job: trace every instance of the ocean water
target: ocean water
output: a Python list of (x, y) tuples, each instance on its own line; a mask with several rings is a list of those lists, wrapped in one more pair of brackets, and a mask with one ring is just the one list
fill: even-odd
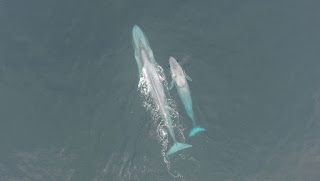
[[(151, 181), (167, 181), (171, 180), (186, 181), (320, 181), (320, 20), (320, 1), (312, 0), (300, 1), (296, 0), (246, 1), (219, 0), (215, 1), (166, 0), (160, 1), (134, 0), (81, 0), (55, 1), (33, 0), (26, 1), (10, 0), (0, 0), (0, 181)], [(188, 134), (192, 126), (175, 89), (167, 91), (170, 105), (175, 110), (172, 114), (177, 140), (194, 145), (167, 158), (163, 155), (173, 143), (155, 109), (138, 87), (139, 77), (132, 44), (132, 27), (136, 24), (141, 28), (148, 38), (156, 60), (163, 69), (164, 78), (170, 83), (169, 56), (177, 58), (185, 71), (194, 80), (189, 83), (193, 101), (193, 107), (196, 121), (208, 131), (188, 139)]]

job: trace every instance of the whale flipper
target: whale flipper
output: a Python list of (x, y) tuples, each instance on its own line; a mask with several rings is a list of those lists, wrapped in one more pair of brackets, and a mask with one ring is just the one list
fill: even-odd
[(192, 145), (183, 143), (175, 142), (174, 144), (169, 150), (166, 155), (167, 155), (167, 156), (172, 154), (178, 151), (188, 148), (192, 147)]
[(191, 77), (187, 75), (185, 75), (186, 79), (190, 81), (192, 81)]
[(173, 79), (170, 83), (169, 89), (171, 90), (174, 86), (174, 81)]
[(200, 132), (207, 131), (205, 129), (199, 126), (198, 126), (196, 127), (195, 127), (190, 131), (189, 136), (190, 137), (194, 136), (195, 135)]

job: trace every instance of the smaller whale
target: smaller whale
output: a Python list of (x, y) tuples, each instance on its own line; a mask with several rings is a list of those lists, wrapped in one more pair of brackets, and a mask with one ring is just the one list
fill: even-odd
[(171, 83), (169, 88), (172, 89), (175, 84), (175, 86), (178, 92), (180, 98), (186, 110), (188, 115), (192, 121), (193, 125), (193, 129), (189, 132), (189, 137), (193, 136), (200, 132), (205, 131), (205, 129), (197, 125), (196, 121), (195, 120), (193, 112), (191, 95), (189, 87), (187, 80), (192, 81), (192, 79), (187, 75), (185, 73), (175, 58), (171, 56), (169, 59), (170, 70), (172, 79)]

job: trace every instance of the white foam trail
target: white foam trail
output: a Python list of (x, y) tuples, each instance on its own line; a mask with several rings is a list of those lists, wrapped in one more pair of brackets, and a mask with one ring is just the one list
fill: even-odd
[[(158, 142), (158, 143), (162, 145), (161, 154), (163, 156), (163, 160), (166, 165), (169, 174), (176, 178), (179, 177), (184, 177), (176, 171), (171, 172), (170, 160), (167, 158), (166, 154), (167, 148), (168, 150), (169, 139), (167, 126), (165, 121), (160, 114), (158, 106), (154, 104), (153, 100), (150, 94), (151, 88), (149, 83), (148, 78), (143, 76), (143, 73), (139, 80), (138, 89), (140, 92), (141, 97), (143, 101), (143, 106), (151, 115), (153, 122), (154, 129), (156, 129), (156, 132), (152, 131), (151, 135), (152, 134)], [(171, 97), (169, 91), (168, 83), (165, 76), (163, 72), (163, 68), (160, 66), (156, 67), (158, 75), (163, 85), (167, 98), (167, 102), (170, 109), (170, 115), (173, 121), (173, 126), (178, 135), (181, 135), (183, 141), (185, 141), (185, 136), (184, 138), (183, 132), (186, 128), (186, 126), (182, 124), (176, 123), (179, 119), (179, 115), (175, 101)], [(144, 69), (141, 70), (144, 71)]]

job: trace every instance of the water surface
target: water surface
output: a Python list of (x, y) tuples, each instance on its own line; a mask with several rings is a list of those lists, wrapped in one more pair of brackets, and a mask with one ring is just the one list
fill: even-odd
[[(280, 181), (319, 181), (320, 145), (320, 68), (319, 53), (320, 41), (319, 2), (314, 0), (300, 1), (195, 1), (181, 0), (149, 1), (145, 0), (129, 1), (120, 0), (106, 1), (99, 0), (87, 1), (50, 1), (30, 0), (26, 2), (14, 0), (0, 0), (0, 146), (0, 180), (64, 180), (68, 181), (107, 180), (161, 180)], [(158, 138), (157, 126), (161, 121), (155, 121), (144, 105), (145, 100), (138, 90), (138, 72), (131, 41), (131, 32), (134, 24), (139, 25), (148, 37), (157, 62), (163, 68), (167, 81), (171, 81), (168, 65), (169, 55), (179, 59), (183, 68), (193, 81), (189, 82), (196, 121), (208, 131), (204, 134), (200, 134), (190, 139), (186, 138), (192, 126), (175, 90), (169, 91), (179, 116), (174, 119), (177, 130), (184, 134), (177, 133), (177, 138), (193, 145), (191, 149), (183, 150), (166, 161), (162, 153), (163, 144)]]

